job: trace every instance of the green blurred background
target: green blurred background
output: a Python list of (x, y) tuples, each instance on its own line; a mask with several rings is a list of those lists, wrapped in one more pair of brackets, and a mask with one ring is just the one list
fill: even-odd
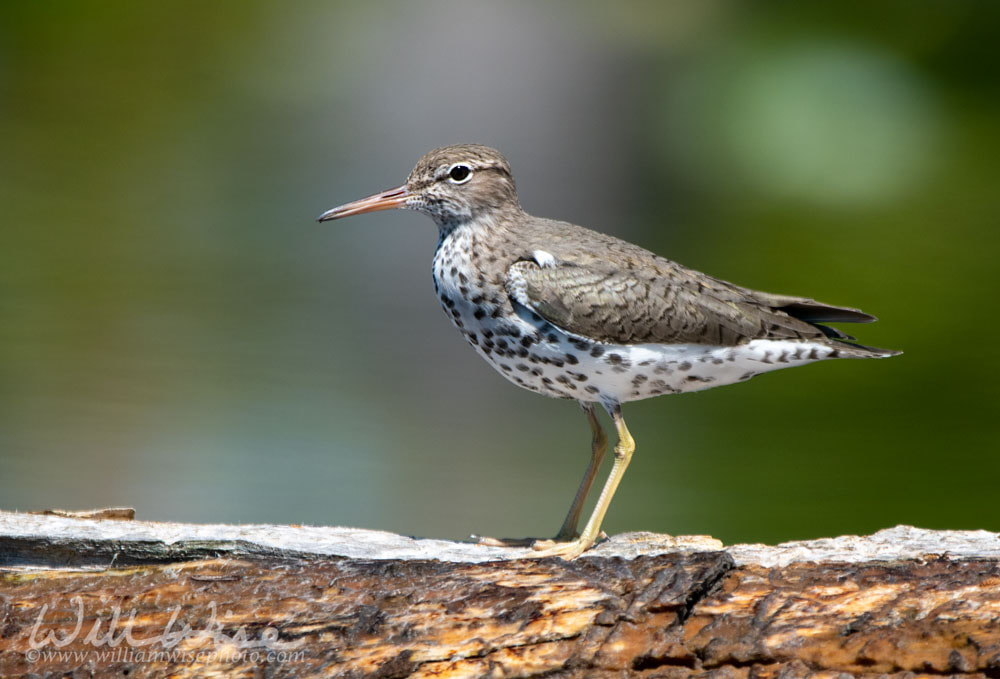
[(855, 328), (862, 342), (906, 351), (894, 360), (836, 362), (763, 376), (745, 385), (630, 404), (625, 411), (639, 448), (604, 528), (711, 534), (728, 541), (773, 541), (875, 530), (896, 524), (1000, 530), (997, 484), (1000, 473), (1000, 360), (996, 349), (1000, 196), (1000, 3), (964, 2), (745, 3), (690, 0), (610, 3), (361, 2), (3, 3), (0, 14), (0, 509), (134, 505), (142, 518), (207, 522), (286, 522), (359, 526), (427, 536), (552, 534), (558, 528), (589, 455), (589, 429), (575, 405), (528, 394), (505, 382), (471, 351), (438, 308), (429, 277), (436, 228), (415, 213), (382, 213), (332, 225), (312, 221), (328, 207), (401, 183), (420, 155), (437, 145), (476, 141), (501, 148), (512, 162), (525, 208), (622, 236), (695, 268), (751, 287), (862, 307), (882, 322)]

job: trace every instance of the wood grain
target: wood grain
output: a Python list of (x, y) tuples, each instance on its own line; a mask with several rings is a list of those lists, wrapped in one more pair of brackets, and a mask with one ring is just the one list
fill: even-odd
[[(616, 536), (593, 555), (578, 560), (506, 558), (487, 560), (346, 557), (298, 548), (284, 555), (272, 544), (267, 553), (252, 541), (200, 539), (197, 550), (176, 540), (165, 553), (149, 536), (158, 524), (136, 524), (134, 541), (122, 533), (131, 522), (46, 518), (30, 530), (48, 528), (63, 535), (50, 541), (53, 564), (44, 564), (44, 539), (26, 549), (26, 537), (9, 526), (24, 515), (0, 515), (0, 621), (0, 676), (237, 677), (731, 677), (1000, 676), (1000, 537), (986, 532), (923, 531), (902, 527), (864, 538), (848, 537), (789, 545), (691, 549), (713, 543), (695, 539), (664, 552), (671, 539), (646, 535)], [(63, 567), (72, 551), (72, 528), (92, 556), (105, 522), (117, 524), (115, 548), (128, 552), (130, 563)], [(68, 642), (60, 649), (51, 643), (32, 654), (46, 634)], [(164, 646), (165, 631), (178, 632), (188, 625), (191, 632)], [(475, 546), (455, 543), (458, 554), (475, 554)], [(176, 526), (164, 523), (164, 537), (178, 535)], [(96, 624), (98, 641), (85, 638)], [(136, 643), (121, 639), (126, 629)]]

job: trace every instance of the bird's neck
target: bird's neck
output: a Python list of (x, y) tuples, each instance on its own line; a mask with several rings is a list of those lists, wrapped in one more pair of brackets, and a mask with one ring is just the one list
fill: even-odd
[(512, 227), (527, 216), (518, 204), (475, 213), (469, 216), (455, 217), (435, 216), (434, 218), (439, 230), (439, 237), (443, 241), (454, 235), (465, 234), (471, 234), (488, 237), (493, 234), (498, 234), (509, 231)]

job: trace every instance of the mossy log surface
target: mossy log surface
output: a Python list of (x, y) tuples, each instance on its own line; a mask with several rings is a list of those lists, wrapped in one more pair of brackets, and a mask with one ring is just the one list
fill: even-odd
[(931, 531), (902, 526), (864, 537), (851, 536), (773, 546), (739, 545), (726, 548), (711, 538), (629, 534), (614, 537), (575, 561), (527, 559), (525, 550), (410, 538), (375, 531), (287, 526), (203, 526), (0, 512), (0, 676), (141, 677), (672, 677), (818, 677), (938, 675), (1000, 677), (1000, 535), (983, 531)]

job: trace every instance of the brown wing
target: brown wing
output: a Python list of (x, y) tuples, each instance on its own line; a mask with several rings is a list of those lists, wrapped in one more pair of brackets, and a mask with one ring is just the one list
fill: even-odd
[(611, 343), (630, 344), (650, 342), (708, 344), (730, 346), (752, 339), (850, 338), (841, 332), (818, 324), (823, 321), (871, 322), (875, 318), (854, 309), (825, 305), (810, 299), (767, 294), (745, 289), (658, 258), (656, 269), (624, 267), (593, 259), (583, 263), (547, 262), (545, 267), (532, 260), (518, 261), (507, 270), (506, 289), (514, 300), (570, 334)]

